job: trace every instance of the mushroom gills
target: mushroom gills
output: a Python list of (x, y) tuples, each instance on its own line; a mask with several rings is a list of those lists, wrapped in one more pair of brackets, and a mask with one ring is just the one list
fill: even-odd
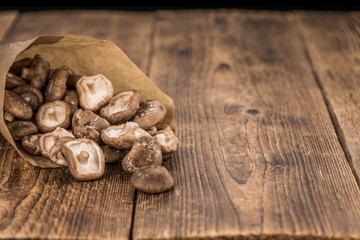
[(100, 161), (96, 158), (100, 154), (98, 149), (94, 148), (92, 143), (86, 142), (73, 142), (75, 143), (68, 144), (67, 147), (72, 151), (74, 156), (77, 160), (76, 162), (75, 160), (77, 172), (82, 173), (86, 173), (90, 172), (95, 173), (101, 171)]
[(104, 84), (104, 79), (102, 76), (98, 75), (92, 78), (90, 78), (90, 77), (78, 82), (78, 83), (82, 89), (84, 94), (82, 94), (83, 102), (84, 103), (86, 104), (87, 108), (91, 109), (95, 107), (106, 98), (109, 97), (109, 86), (106, 85), (108, 84)]

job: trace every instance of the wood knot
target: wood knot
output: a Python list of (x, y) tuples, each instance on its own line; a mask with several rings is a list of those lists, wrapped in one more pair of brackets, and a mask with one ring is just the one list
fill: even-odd
[(255, 115), (259, 113), (259, 110), (255, 109), (248, 109), (247, 108), (246, 113), (251, 115)]

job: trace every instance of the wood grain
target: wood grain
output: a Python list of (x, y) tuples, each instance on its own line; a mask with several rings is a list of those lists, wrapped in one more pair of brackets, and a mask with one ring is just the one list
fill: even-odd
[(1, 27), (0, 30), (0, 41), (2, 40), (12, 24), (13, 24), (15, 20), (18, 15), (18, 12), (16, 11), (3, 11), (1, 12), (0, 13), (0, 23)]
[(317, 12), (313, 13), (301, 12), (297, 12), (296, 16), (299, 22), (312, 63), (320, 85), (322, 89), (342, 144), (355, 173), (359, 184), (360, 168), (360, 130), (359, 113), (360, 99), (359, 95), (360, 89), (360, 38), (359, 34), (360, 12)]
[[(96, 181), (84, 182), (75, 181), (67, 170), (59, 169), (50, 170), (33, 167), (21, 158), (5, 140), (1, 137), (0, 146), (0, 238), (79, 239), (129, 239), (130, 233), (135, 192), (129, 181), (129, 176), (122, 171), (120, 164), (107, 164), (105, 176)], [(152, 21), (153, 17), (151, 13), (139, 13), (100, 11), (51, 11), (49, 12), (30, 12), (21, 14), (20, 18), (7, 35), (6, 42), (30, 39), (38, 35), (63, 35), (68, 34), (87, 35), (116, 42), (141, 69), (146, 70), (150, 46), (150, 38)]]
[(180, 143), (178, 150), (165, 164), (174, 177), (175, 185), (171, 191), (158, 195), (138, 193), (132, 235), (134, 239), (213, 238), (235, 237), (264, 238), (333, 238), (360, 237), (360, 192), (353, 174), (338, 139), (321, 92), (314, 77), (312, 70), (298, 26), (289, 13), (274, 12), (220, 11), (164, 11), (157, 14), (149, 76), (169, 95), (174, 98)]
[[(4, 41), (21, 41), (30, 39), (40, 35), (65, 35), (69, 34), (76, 35), (84, 35), (112, 41), (120, 47), (142, 71), (146, 72), (148, 57), (148, 53), (150, 50), (149, 38), (152, 28), (153, 14), (150, 12), (109, 11), (104, 10), (100, 11), (94, 10), (70, 10), (60, 11), (28, 12), (22, 13), (19, 17), (19, 24), (16, 25), (15, 31), (10, 32)], [(35, 23), (41, 25), (36, 27)]]

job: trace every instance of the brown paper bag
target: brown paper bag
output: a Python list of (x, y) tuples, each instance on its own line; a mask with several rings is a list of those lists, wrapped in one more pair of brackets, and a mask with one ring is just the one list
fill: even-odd
[[(30, 40), (5, 44), (0, 46), (0, 108), (3, 109), (3, 102), (4, 96), (6, 75), (13, 62), (26, 57), (32, 57), (36, 54), (40, 54), (47, 59), (52, 69), (65, 65), (72, 69), (76, 75), (93, 75), (101, 73), (113, 82), (114, 94), (120, 91), (127, 90), (138, 90), (143, 98), (142, 100), (158, 100), (166, 106), (167, 110), (166, 116), (162, 123), (169, 124), (176, 131), (176, 125), (174, 115), (174, 104), (172, 99), (161, 91), (124, 53), (123, 51), (112, 42), (83, 36), (66, 35), (68, 36), (40, 36)], [(17, 151), (21, 156), (35, 166), (46, 168), (50, 168), (61, 167), (45, 157), (37, 156), (32, 156), (22, 149), (21, 145), (14, 141), (9, 132), (3, 118), (3, 111), (0, 111), (0, 129), (1, 133)]]

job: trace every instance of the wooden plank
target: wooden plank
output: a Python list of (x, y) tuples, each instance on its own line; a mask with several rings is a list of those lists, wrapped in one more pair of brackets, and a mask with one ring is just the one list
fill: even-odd
[(359, 34), (360, 12), (297, 12), (296, 16), (299, 21), (314, 69), (318, 77), (319, 83), (322, 89), (342, 144), (355, 173), (359, 184), (360, 168), (360, 153), (359, 149), (360, 141), (360, 132), (359, 111), (360, 99), (359, 95), (360, 89), (360, 50), (359, 46), (360, 38)]
[[(0, 152), (0, 238), (73, 239), (128, 239), (130, 234), (135, 191), (129, 182), (128, 175), (123, 172), (120, 164), (107, 165), (105, 176), (96, 181), (86, 182), (78, 182), (73, 179), (67, 170), (58, 169), (52, 170), (33, 167), (22, 159), (2, 137)], [(150, 45), (150, 38), (153, 15), (149, 13), (141, 13), (98, 11), (50, 11), (48, 12), (31, 12), (22, 14), (18, 22), (7, 36), (6, 41), (16, 41), (29, 39), (37, 35), (45, 34), (49, 35), (54, 34), (59, 35), (70, 34), (87, 35), (113, 41), (132, 57), (142, 69), (146, 69)]]
[(315, 80), (304, 50), (304, 45), (297, 25), (286, 12), (240, 11), (218, 11), (211, 12), (202, 11), (160, 12), (157, 17), (149, 76), (166, 92), (174, 98), (180, 143), (178, 150), (165, 164), (174, 177), (175, 183), (173, 190), (160, 195), (137, 194), (133, 234), (133, 239), (208, 238), (244, 237), (265, 238), (281, 237), (289, 240), (297, 237), (322, 238), (360, 238), (360, 191), (338, 140), (320, 90)]
[(145, 72), (147, 68), (147, 55), (150, 50), (149, 35), (151, 30), (152, 16), (152, 12), (130, 12), (124, 11), (70, 10), (60, 11), (28, 12), (22, 13), (19, 20), (21, 23), (16, 26), (16, 31), (10, 32), (5, 41), (20, 41), (27, 40), (40, 35), (66, 35), (70, 34), (77, 35), (84, 35), (112, 41), (118, 45), (131, 59), (139, 68)]
[(18, 12), (16, 11), (1, 11), (0, 14), (0, 26), (1, 24), (0, 33), (0, 41), (2, 40), (12, 24), (18, 15)]

